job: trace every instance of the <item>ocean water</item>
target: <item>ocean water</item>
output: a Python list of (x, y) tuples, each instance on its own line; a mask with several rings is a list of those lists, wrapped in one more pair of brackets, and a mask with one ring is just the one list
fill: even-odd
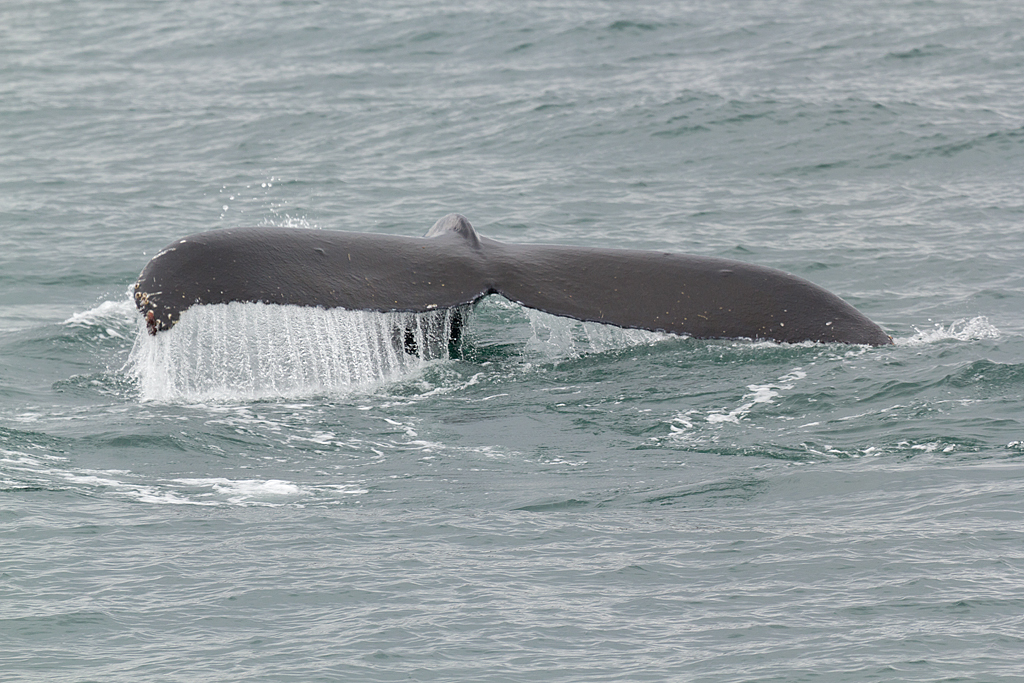
[[(682, 2), (381, 3), (7, 0), (0, 7), (0, 681), (1024, 681), (1024, 14), (1009, 0)], [(419, 235), (452, 210), (468, 215), (481, 234), (504, 241), (657, 249), (740, 259), (788, 270), (834, 291), (879, 323), (897, 342), (890, 348), (688, 339), (557, 319), (491, 296), (472, 310), (461, 346), (413, 358), (389, 343), (393, 326), (414, 324), (425, 341), (448, 319), (235, 304), (190, 310), (172, 332), (150, 339), (127, 294), (143, 265), (171, 240), (202, 230), (252, 224)]]

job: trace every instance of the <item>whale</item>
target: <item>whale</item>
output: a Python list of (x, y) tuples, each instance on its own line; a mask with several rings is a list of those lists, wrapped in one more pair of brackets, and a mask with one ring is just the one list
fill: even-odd
[(777, 269), (731, 259), (655, 251), (502, 242), (478, 235), (469, 220), (461, 214), (450, 214), (437, 221), (423, 237), (282, 227), (227, 228), (197, 233), (172, 242), (147, 263), (134, 286), (134, 299), (151, 335), (171, 330), (183, 312), (193, 306), (246, 302), (386, 312), (391, 311), (422, 312), (465, 307), (495, 293), (525, 307), (578, 320), (674, 334), (699, 339), (751, 339), (786, 343), (815, 342), (880, 346), (893, 344), (891, 336), (846, 301), (812, 282)]

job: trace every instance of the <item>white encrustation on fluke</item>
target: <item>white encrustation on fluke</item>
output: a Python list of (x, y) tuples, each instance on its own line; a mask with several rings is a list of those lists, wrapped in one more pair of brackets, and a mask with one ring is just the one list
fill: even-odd
[(246, 302), (360, 310), (422, 312), (469, 305), (490, 294), (499, 294), (524, 306), (558, 316), (701, 338), (747, 338), (779, 341), (889, 345), (893, 340), (877, 325), (839, 297), (806, 280), (776, 269), (726, 259), (649, 251), (546, 245), (507, 244), (479, 236), (465, 216), (450, 214), (439, 220), (423, 238), (323, 230), (269, 227), (224, 229), (190, 235), (169, 245), (147, 264), (135, 285), (135, 301), (152, 334), (172, 328), (182, 312), (194, 305)]

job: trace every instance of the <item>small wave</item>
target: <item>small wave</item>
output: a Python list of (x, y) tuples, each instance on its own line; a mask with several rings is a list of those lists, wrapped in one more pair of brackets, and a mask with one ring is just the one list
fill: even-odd
[(785, 391), (794, 389), (797, 383), (808, 375), (802, 368), (796, 368), (779, 377), (774, 383), (752, 384), (747, 386), (748, 393), (742, 396), (740, 404), (732, 409), (724, 408), (710, 410), (701, 418), (702, 411), (693, 409), (678, 413), (667, 422), (669, 430), (668, 434), (650, 437), (651, 442), (661, 442), (667, 439), (674, 441), (692, 441), (697, 438), (703, 424), (709, 424), (717, 427), (726, 423), (740, 424), (757, 405), (770, 404)]
[(107, 348), (122, 350), (131, 342), (137, 324), (138, 316), (132, 302), (126, 299), (116, 301), (105, 301), (94, 307), (83, 312), (75, 313), (60, 324), (67, 330), (63, 333), (78, 343), (94, 349)]
[(895, 340), (898, 345), (907, 346), (919, 346), (947, 340), (968, 341), (997, 338), (1000, 336), (1000, 332), (995, 326), (991, 324), (986, 316), (979, 316), (969, 319), (960, 319), (946, 326), (937, 323), (932, 330), (922, 330), (915, 327), (916, 334), (908, 338)]
[(121, 300), (117, 301), (105, 301), (93, 308), (83, 312), (75, 313), (69, 318), (63, 321), (63, 325), (71, 327), (86, 327), (118, 325), (123, 326), (131, 323), (135, 316), (135, 308), (130, 300)]
[(256, 479), (235, 480), (215, 477), (216, 478), (180, 478), (168, 483), (168, 487), (177, 485), (182, 487), (176, 494), (178, 498), (190, 501), (202, 500), (206, 504), (242, 506), (276, 506), (316, 496), (327, 491), (334, 493), (357, 494), (367, 493), (366, 490), (355, 484), (303, 486), (287, 480), (271, 479), (264, 480)]
[(885, 56), (890, 59), (902, 60), (919, 59), (944, 55), (951, 52), (951, 48), (945, 45), (939, 44), (928, 44), (924, 46), (912, 48), (908, 50), (890, 52)]
[(1012, 390), (1024, 386), (1024, 364), (1000, 363), (985, 359), (974, 361), (960, 367), (954, 372), (944, 377), (944, 382), (953, 387), (958, 388), (976, 387), (985, 391)]
[(762, 385), (752, 384), (747, 387), (749, 393), (743, 397), (744, 403), (737, 407), (727, 412), (723, 409), (719, 411), (712, 412), (706, 416), (707, 423), (718, 424), (726, 422), (737, 423), (756, 405), (762, 403), (772, 403), (774, 398), (780, 395), (780, 391), (794, 389), (794, 382), (806, 377), (806, 373), (801, 368), (797, 368), (778, 378), (779, 384), (766, 384)]
[(587, 507), (591, 504), (587, 501), (569, 498), (569, 499), (529, 504), (514, 509), (517, 511), (545, 513), (543, 512), (563, 512), (576, 510)]
[(636, 22), (625, 20), (620, 20), (614, 22), (608, 26), (608, 30), (613, 31), (645, 31), (643, 32), (658, 30), (660, 24), (641, 22)]
[(74, 468), (66, 457), (28, 453), (0, 448), (0, 491), (72, 491), (85, 496), (112, 497), (159, 505), (224, 506), (266, 506), (303, 505), (309, 502), (336, 503), (348, 497), (365, 494), (369, 491), (359, 482), (307, 485), (280, 479), (232, 479), (224, 477), (200, 477), (153, 480), (128, 470), (99, 470)]

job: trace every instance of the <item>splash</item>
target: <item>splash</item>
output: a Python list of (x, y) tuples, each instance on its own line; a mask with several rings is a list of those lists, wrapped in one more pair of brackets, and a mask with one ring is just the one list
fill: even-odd
[(425, 313), (375, 312), (236, 302), (226, 304), (194, 306), (185, 311), (172, 329), (154, 336), (147, 334), (141, 321), (127, 367), (136, 379), (143, 400), (170, 402), (202, 402), (345, 394), (406, 377), (432, 360), (450, 357), (449, 340), (458, 335), (466, 310), (451, 309)]
[(999, 330), (984, 316), (980, 316), (970, 319), (960, 319), (945, 327), (937, 323), (932, 330), (922, 330), (915, 327), (916, 334), (906, 339), (897, 339), (897, 345), (916, 346), (928, 344), (946, 340), (969, 341), (984, 339), (998, 338), (1000, 334)]

